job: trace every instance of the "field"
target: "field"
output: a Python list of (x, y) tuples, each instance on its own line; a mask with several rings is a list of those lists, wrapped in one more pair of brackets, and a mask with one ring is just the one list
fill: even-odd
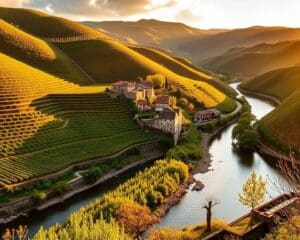
[(64, 78), (66, 80), (83, 85), (91, 84), (91, 82), (75, 65), (67, 56), (53, 45), (42, 40), (27, 33), (26, 33), (2, 20), (0, 20), (0, 51), (10, 56), (23, 62), (60, 78)]
[[(15, 183), (56, 171), (73, 163), (93, 158), (112, 154), (133, 144), (150, 140), (153, 138), (141, 131), (132, 119), (127, 100), (112, 99), (103, 92), (106, 86), (94, 87), (82, 87), (53, 77), (9, 57), (1, 53), (2, 64), (0, 76), (1, 86), (0, 98), (1, 102), (1, 147), (0, 156), (1, 160), (0, 173), (0, 185)], [(73, 149), (81, 149), (76, 151)]]
[(289, 96), (295, 91), (300, 88), (300, 69), (299, 65), (294, 67), (286, 68), (276, 70), (269, 72), (247, 81), (241, 84), (240, 87), (244, 89), (265, 94), (273, 96), (277, 98), (282, 101)]

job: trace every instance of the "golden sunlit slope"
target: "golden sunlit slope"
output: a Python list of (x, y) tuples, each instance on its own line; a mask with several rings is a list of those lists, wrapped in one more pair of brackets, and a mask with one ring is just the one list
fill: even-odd
[(206, 83), (194, 80), (178, 75), (161, 65), (147, 58), (133, 50), (113, 40), (107, 39), (103, 39), (101, 40), (75, 41), (73, 42), (59, 43), (58, 46), (71, 57), (94, 79), (99, 82), (113, 82), (119, 80), (127, 80), (131, 81), (136, 80), (140, 77), (145, 78), (147, 75), (159, 73), (167, 77), (170, 81), (172, 83), (183, 90), (188, 97), (193, 98), (202, 103), (207, 107), (212, 107), (222, 103), (227, 99), (225, 94)]
[(5, 186), (48, 174), (63, 169), (71, 164), (113, 154), (132, 145), (153, 140), (152, 136), (142, 131), (133, 119), (133, 116), (128, 107), (129, 103), (127, 99), (114, 99), (104, 92), (106, 86), (80, 87), (76, 85), (54, 77), (1, 53), (0, 58), (1, 65), (0, 72), (0, 189)]
[[(260, 125), (260, 131), (265, 140), (276, 147), (288, 153), (291, 146), (291, 148), (296, 152), (298, 159), (300, 156), (300, 100), (300, 88), (288, 97), (277, 107), (270, 113), (261, 120)], [(299, 80), (300, 83), (300, 77)]]
[(288, 67), (300, 64), (300, 40), (295, 42), (281, 42), (274, 44), (262, 44), (252, 47), (248, 48), (244, 48), (232, 49), (220, 56), (211, 59), (207, 61), (204, 65), (208, 68), (212, 69), (229, 74), (243, 76), (248, 77), (252, 77), (275, 69), (280, 68)]
[(130, 46), (130, 48), (159, 64), (179, 75), (194, 79), (198, 79), (206, 82), (212, 85), (221, 91), (225, 93), (230, 95), (234, 95), (234, 93), (230, 87), (226, 84), (213, 78), (210, 76), (186, 61), (182, 60), (179, 60), (172, 56), (159, 50), (145, 47), (134, 46)]
[(1, 135), (0, 140), (1, 151), (0, 158), (12, 154), (16, 148), (20, 147), (24, 141), (32, 136), (37, 132), (39, 128), (54, 120), (54, 116), (45, 114), (35, 110), (30, 104), (34, 99), (42, 97), (50, 93), (57, 93), (78, 88), (78, 86), (51, 76), (20, 62), (1, 53), (0, 58), (1, 65), (0, 72), (0, 122), (1, 120), (0, 131)]
[(69, 38), (73, 37), (80, 38), (101, 38), (105, 37), (103, 34), (86, 26), (66, 19), (48, 15), (44, 13), (34, 10), (28, 9), (24, 9), (8, 8), (0, 7), (0, 17), (4, 20), (9, 23), (17, 26), (23, 30), (34, 35), (39, 36), (45, 38)]
[(300, 29), (287, 28), (281, 27), (252, 27), (250, 28), (240, 29), (236, 29), (229, 31), (205, 37), (197, 38), (182, 44), (179, 46), (178, 51), (191, 59), (194, 63), (199, 64), (203, 63), (204, 60), (221, 55), (230, 49), (240, 47), (248, 47), (256, 45), (262, 43), (275, 43), (279, 41), (285, 41), (300, 40)]
[(12, 57), (30, 65), (51, 74), (79, 84), (92, 84), (89, 80), (75, 65), (64, 53), (58, 50), (51, 44), (47, 43), (44, 41), (27, 33), (26, 33), (2, 20), (0, 20), (0, 51)]
[[(279, 69), (260, 75), (255, 78), (246, 81), (240, 85), (241, 88), (247, 90), (261, 93), (273, 96), (279, 99), (279, 100), (283, 100), (289, 96), (295, 91), (300, 88), (300, 66), (296, 66), (294, 67)], [(300, 103), (300, 98), (299, 101)]]
[(191, 27), (181, 23), (171, 22), (166, 22), (152, 19), (150, 20), (143, 20), (145, 19), (134, 22), (116, 21), (94, 22), (83, 22), (88, 26), (95, 28), (102, 32), (106, 35), (119, 41), (126, 44), (137, 44), (145, 46), (166, 47), (168, 48), (178, 44), (178, 41), (183, 41), (192, 38), (196, 36), (204, 36), (217, 33), (224, 31), (225, 30), (202, 30)]

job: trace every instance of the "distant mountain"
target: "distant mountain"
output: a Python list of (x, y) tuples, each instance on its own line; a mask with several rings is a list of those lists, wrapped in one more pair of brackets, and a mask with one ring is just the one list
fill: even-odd
[(82, 22), (85, 24), (98, 30), (108, 36), (109, 36), (126, 44), (136, 44), (146, 46), (169, 48), (173, 48), (178, 45), (178, 41), (180, 38), (180, 44), (195, 37), (200, 38), (209, 35), (226, 31), (221, 29), (203, 30), (191, 27), (181, 23), (171, 22), (166, 22), (152, 19), (148, 20), (143, 19), (137, 22), (115, 21), (93, 22)]
[(216, 34), (206, 36), (196, 37), (189, 41), (184, 42), (178, 47), (177, 52), (183, 54), (189, 58), (197, 64), (203, 63), (203, 61), (213, 57), (219, 56), (223, 54), (230, 49), (240, 47), (249, 47), (254, 46), (258, 44), (265, 43), (275, 43), (281, 41), (287, 41), (300, 40), (300, 29), (293, 28), (277, 27), (250, 27), (252, 28), (236, 29)]
[(222, 55), (210, 59), (203, 64), (207, 68), (232, 75), (236, 75), (246, 77), (253, 77), (266, 72), (279, 68), (283, 68), (292, 66), (300, 64), (300, 41), (286, 41), (273, 44), (269, 44), (265, 43), (257, 45), (253, 47), (247, 48), (237, 48), (231, 49)]

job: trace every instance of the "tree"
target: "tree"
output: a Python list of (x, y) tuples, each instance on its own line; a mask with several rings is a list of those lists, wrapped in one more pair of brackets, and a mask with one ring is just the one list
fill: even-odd
[(159, 229), (151, 229), (150, 232), (150, 236), (146, 239), (151, 240), (181, 240), (182, 238), (182, 233), (173, 229), (169, 228), (161, 228)]
[(172, 108), (176, 107), (176, 103), (177, 101), (176, 97), (172, 96), (170, 98), (170, 105)]
[[(253, 171), (250, 176), (246, 181), (243, 186), (242, 191), (242, 193), (238, 193), (239, 199), (239, 200), (242, 204), (251, 208), (251, 212), (252, 214), (255, 207), (264, 202), (266, 193), (266, 181), (260, 176), (258, 177), (256, 173)], [(251, 213), (251, 219), (250, 224), (250, 226), (253, 220), (253, 216)]]
[(3, 240), (23, 240), (27, 239), (28, 231), (28, 230), (27, 226), (21, 226), (21, 225), (17, 228), (19, 229), (7, 229), (2, 237)]
[(211, 198), (210, 198), (206, 200), (206, 204), (202, 207), (205, 209), (206, 209), (206, 232), (211, 232), (211, 228), (212, 212), (212, 208), (218, 204), (220, 203), (215, 200)]
[(189, 103), (188, 105), (188, 109), (191, 114), (193, 112), (195, 108), (193, 103)]
[(163, 88), (165, 85), (165, 78), (164, 76), (160, 74), (155, 74), (157, 75), (148, 75), (146, 79), (147, 82), (152, 82), (153, 86), (155, 87), (153, 88), (159, 89)]
[(126, 233), (134, 238), (139, 239), (141, 234), (145, 231), (154, 223), (159, 221), (159, 218), (153, 215), (148, 207), (144, 206), (135, 203), (131, 203), (127, 202), (129, 203), (122, 204), (118, 210), (117, 213), (116, 219), (120, 226), (123, 226)]

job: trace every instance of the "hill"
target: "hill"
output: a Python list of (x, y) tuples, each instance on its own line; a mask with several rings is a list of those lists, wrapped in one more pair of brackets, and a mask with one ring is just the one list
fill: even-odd
[(83, 23), (100, 31), (106, 35), (112, 38), (122, 42), (126, 44), (136, 44), (146, 46), (158, 47), (167, 48), (172, 48), (173, 44), (175, 47), (180, 39), (181, 42), (196, 36), (204, 36), (208, 34), (214, 34), (225, 30), (204, 30), (193, 28), (184, 24), (180, 23), (172, 22), (166, 22), (153, 19), (147, 20), (143, 19), (135, 22), (117, 21), (93, 22), (83, 22)]
[(238, 48), (232, 49), (228, 51), (222, 55), (211, 59), (205, 62), (203, 65), (208, 68), (232, 75), (236, 75), (246, 77), (253, 77), (266, 72), (279, 68), (283, 68), (292, 66), (300, 64), (299, 56), (300, 52), (300, 41), (293, 42), (289, 41), (287, 42), (280, 42), (273, 44), (269, 44), (265, 43), (257, 45), (253, 47), (245, 48)]
[(279, 41), (285, 41), (300, 40), (300, 29), (287, 28), (281, 27), (250, 27), (252, 28), (236, 29), (220, 33), (205, 37), (195, 38), (182, 44), (178, 47), (177, 51), (190, 59), (197, 64), (203, 63), (203, 61), (209, 58), (215, 57), (223, 54), (230, 49), (240, 47), (248, 47), (256, 45), (262, 43), (275, 43)]
[[(167, 77), (171, 84), (176, 88), (181, 90), (187, 98), (193, 99), (207, 107), (215, 107), (228, 100), (227, 96), (223, 93), (205, 82), (192, 79), (176, 74), (163, 66), (147, 58), (135, 51), (111, 39), (104, 39), (100, 40), (91, 40), (68, 42), (58, 43), (58, 46), (72, 58), (83, 69), (98, 82), (113, 82), (120, 79), (129, 81), (136, 80), (141, 77), (144, 78), (150, 74), (161, 74)], [(206, 75), (203, 75), (207, 82), (210, 77)]]
[(50, 39), (53, 38), (83, 38), (87, 39), (92, 38), (105, 38), (106, 36), (97, 31), (90, 28), (81, 24), (62, 18), (48, 15), (39, 11), (28, 9), (8, 8), (0, 7), (0, 18), (9, 23), (14, 25), (23, 30), (36, 36)]
[(240, 88), (250, 91), (274, 96), (282, 101), (280, 105), (262, 119), (259, 124), (259, 130), (264, 140), (268, 143), (278, 148), (279, 149), (288, 153), (290, 145), (295, 151), (298, 151), (300, 147), (300, 105), (300, 66), (293, 67), (280, 69), (269, 72), (247, 81), (241, 84)]
[(85, 85), (87, 84), (91, 84), (91, 82), (75, 65), (64, 53), (58, 50), (55, 46), (29, 34), (13, 26), (2, 20), (0, 20), (0, 51), (12, 57), (30, 65), (58, 77), (63, 78), (66, 80)]
[[(0, 112), (0, 186), (3, 186), (23, 181), (57, 171), (73, 163), (113, 154), (133, 144), (153, 140), (151, 136), (141, 130), (134, 121), (132, 114), (129, 110), (127, 100), (113, 99), (103, 92), (106, 86), (94, 87), (80, 87), (49, 75), (0, 53), (0, 82), (1, 86), (0, 99), (1, 103)], [(74, 152), (74, 148), (79, 150)]]
[(273, 96), (277, 98), (282, 101), (289, 96), (298, 89), (300, 89), (300, 66), (296, 66), (294, 67), (279, 69), (260, 75), (250, 80), (243, 82), (239, 87), (246, 90), (257, 92)]
[(161, 51), (154, 49), (145, 47), (135, 46), (128, 46), (132, 49), (148, 58), (157, 63), (167, 68), (175, 73), (189, 78), (202, 80), (212, 85), (223, 92), (234, 96), (234, 92), (228, 86), (228, 85), (218, 80), (213, 78), (201, 70), (194, 66), (190, 63), (183, 59), (177, 58)]
[(259, 128), (261, 134), (265, 141), (269, 143), (279, 149), (287, 153), (292, 149), (295, 153), (298, 160), (300, 156), (300, 127), (299, 129), (300, 123), (300, 91), (299, 89), (288, 97), (277, 107), (270, 113), (263, 118), (260, 123)]

